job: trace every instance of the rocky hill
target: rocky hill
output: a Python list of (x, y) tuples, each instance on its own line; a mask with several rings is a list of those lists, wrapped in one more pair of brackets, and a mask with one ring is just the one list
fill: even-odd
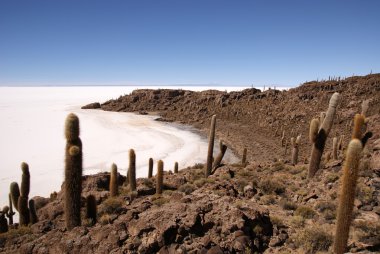
[[(0, 234), (0, 252), (11, 253), (215, 253), (326, 253), (331, 252), (342, 173), (342, 165), (345, 155), (344, 150), (351, 136), (353, 115), (362, 111), (362, 102), (368, 100), (367, 116), (369, 120), (367, 129), (374, 133), (362, 153), (356, 199), (354, 203), (354, 218), (348, 243), (350, 252), (380, 252), (380, 74), (321, 82), (310, 82), (289, 91), (247, 89), (240, 92), (228, 92), (213, 91), (195, 92), (180, 90), (137, 90), (130, 94), (101, 104), (95, 103), (86, 107), (107, 110), (159, 114), (162, 121), (174, 121), (195, 126), (206, 133), (209, 127), (211, 115), (217, 114), (217, 137), (227, 142), (239, 157), (244, 147), (248, 149), (248, 162), (220, 166), (213, 175), (205, 179), (203, 165), (182, 169), (177, 174), (166, 169), (164, 176), (164, 191), (162, 195), (155, 195), (156, 177), (137, 179), (137, 194), (129, 191), (124, 176), (118, 175), (120, 196), (111, 198), (109, 192), (110, 173), (104, 173), (83, 177), (82, 205), (83, 219), (82, 225), (70, 231), (65, 229), (63, 210), (64, 191), (53, 193), (50, 198), (34, 197), (39, 222), (27, 227), (12, 226), (9, 232)], [(337, 159), (323, 158), (322, 168), (314, 178), (307, 179), (307, 169), (311, 146), (308, 136), (310, 120), (326, 110), (331, 94), (338, 91), (342, 96), (332, 130), (327, 140), (326, 155), (331, 149), (333, 137), (344, 136), (343, 146)], [(281, 143), (282, 132), (286, 133), (283, 141), (289, 142), (291, 137), (301, 134), (300, 159), (296, 166), (290, 163), (290, 144), (287, 153)], [(97, 203), (97, 222), (85, 219), (85, 197), (91, 194), (95, 196)]]

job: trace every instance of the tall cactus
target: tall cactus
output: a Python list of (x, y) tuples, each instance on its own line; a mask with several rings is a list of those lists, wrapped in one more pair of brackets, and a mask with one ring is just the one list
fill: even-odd
[(149, 162), (148, 165), (149, 163), (148, 168), (148, 178), (151, 178), (153, 175), (153, 159), (151, 158), (149, 158)]
[(349, 144), (347, 151), (346, 159), (344, 164), (343, 171), (343, 175), (342, 186), (340, 194), (340, 198), (337, 217), (337, 222), (335, 238), (334, 243), (334, 252), (337, 254), (341, 254), (345, 253), (347, 247), (347, 243), (349, 235), (349, 230), (352, 219), (352, 214), (354, 203), (356, 186), (357, 182), (360, 160), (362, 149), (362, 145), (360, 139), (353, 139)]
[(178, 173), (178, 162), (175, 162), (174, 169), (174, 173)]
[(113, 197), (119, 196), (118, 195), (118, 178), (117, 165), (113, 163), (111, 167), (110, 182), (109, 188), (110, 192), (110, 196)]
[(212, 170), (213, 156), (213, 152), (215, 135), (216, 117), (216, 115), (213, 115), (211, 121), (211, 123), (209, 137), (208, 151), (207, 158), (206, 166), (205, 177), (207, 177), (210, 175), (211, 175)]
[(247, 148), (244, 148), (243, 153), (242, 160), (241, 164), (242, 162), (242, 165), (245, 165), (246, 164), (247, 154)]
[(86, 199), (86, 218), (91, 220), (92, 224), (95, 224), (97, 221), (97, 206), (96, 199), (94, 195), (89, 195)]
[(30, 221), (29, 218), (28, 199), (30, 188), (30, 178), (29, 167), (27, 163), (23, 162), (21, 165), (22, 172), (21, 191), (20, 196), (18, 200), (19, 216), (19, 221), (20, 225), (28, 225)]
[(296, 139), (292, 137), (291, 140), (291, 144), (293, 148), (292, 151), (292, 164), (297, 166), (298, 162), (299, 147), (301, 136), (302, 135), (298, 135)]
[(330, 100), (328, 109), (326, 115), (323, 120), (319, 129), (319, 130), (315, 127), (315, 123), (318, 123), (314, 120), (312, 121), (310, 127), (310, 138), (313, 143), (312, 150), (310, 158), (308, 177), (311, 178), (314, 176), (319, 169), (321, 159), (325, 145), (326, 140), (331, 129), (333, 124), (334, 118), (339, 101), (339, 97), (340, 97), (339, 93), (334, 93)]
[(38, 221), (37, 213), (36, 212), (35, 203), (33, 199), (32, 199), (30, 200), (29, 201), (29, 209), (30, 223), (33, 224), (37, 223)]
[(136, 191), (136, 155), (134, 150), (132, 149), (130, 149), (129, 152), (129, 166), (128, 173), (130, 188), (131, 192)]
[(159, 160), (157, 166), (156, 184), (156, 194), (160, 195), (161, 193), (162, 195), (163, 185), (163, 174), (164, 164), (162, 160)]
[(18, 206), (18, 200), (20, 196), (20, 191), (19, 186), (17, 182), (12, 182), (10, 185), (10, 193), (12, 202), (17, 211), (19, 211)]
[(72, 113), (67, 116), (65, 124), (65, 135), (66, 139), (65, 158), (65, 171), (64, 194), (64, 209), (66, 228), (70, 230), (77, 226), (81, 226), (81, 215), (80, 211), (81, 207), (82, 178), (82, 144), (81, 140), (79, 136), (80, 132), (79, 123), (79, 118), (74, 114)]

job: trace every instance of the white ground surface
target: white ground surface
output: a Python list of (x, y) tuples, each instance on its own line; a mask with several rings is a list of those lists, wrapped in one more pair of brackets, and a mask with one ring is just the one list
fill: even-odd
[[(199, 135), (190, 128), (154, 121), (154, 116), (144, 116), (127, 113), (106, 112), (99, 110), (81, 110), (80, 106), (97, 101), (102, 102), (131, 92), (137, 87), (0, 87), (0, 207), (8, 204), (9, 184), (16, 180), (20, 185), (21, 177), (20, 163), (24, 161), (30, 165), (31, 185), (30, 197), (37, 196), (48, 196), (51, 192), (60, 190), (63, 179), (65, 138), (63, 134), (64, 130), (64, 122), (68, 113), (73, 112), (79, 116), (84, 157), (84, 174), (91, 174), (103, 171), (109, 171), (111, 163), (116, 163), (121, 174), (125, 175), (128, 165), (128, 150), (132, 148), (136, 150), (137, 177), (143, 177), (147, 175), (148, 160), (151, 156), (155, 162), (160, 159), (164, 161), (164, 170), (173, 170), (175, 161), (179, 161), (179, 167), (183, 168), (205, 160), (207, 151), (207, 140)], [(184, 89), (205, 90), (211, 87), (180, 87)], [(239, 90), (243, 88), (220, 87), (221, 90)], [(232, 154), (228, 153), (226, 159), (232, 161), (237, 160)]]

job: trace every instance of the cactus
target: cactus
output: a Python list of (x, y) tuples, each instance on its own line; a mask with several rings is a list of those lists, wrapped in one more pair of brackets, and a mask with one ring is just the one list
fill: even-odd
[(221, 163), (225, 153), (227, 149), (227, 147), (221, 140), (219, 145), (220, 151), (215, 159), (213, 163), (213, 168), (212, 166), (213, 170), (212, 173), (219, 167)]
[(156, 184), (156, 194), (160, 195), (161, 193), (162, 195), (163, 185), (163, 174), (164, 164), (162, 160), (159, 160), (157, 166)]
[(109, 188), (110, 192), (110, 196), (113, 197), (118, 196), (118, 178), (117, 165), (113, 163), (111, 167), (110, 182)]
[(343, 168), (343, 174), (342, 185), (337, 216), (337, 222), (335, 238), (334, 243), (334, 252), (338, 254), (342, 254), (346, 251), (349, 234), (349, 230), (352, 219), (352, 213), (354, 204), (355, 194), (356, 187), (361, 154), (363, 146), (362, 147), (361, 141), (357, 139), (353, 139), (349, 144), (347, 151), (346, 159)]
[(22, 225), (28, 225), (29, 223), (29, 215), (28, 202), (28, 198), (26, 197), (20, 196), (18, 200), (19, 214), (19, 224)]
[(213, 157), (213, 153), (214, 143), (215, 133), (216, 119), (216, 115), (213, 115), (211, 121), (211, 123), (209, 137), (208, 151), (207, 158), (206, 166), (205, 177), (208, 177), (211, 173), (212, 169)]
[(338, 139), (339, 138), (335, 137), (333, 139), (333, 152), (332, 150), (333, 159), (336, 160), (338, 159)]
[(30, 178), (29, 167), (27, 163), (23, 162), (21, 165), (22, 172), (22, 176), (21, 187), (20, 196), (18, 200), (19, 216), (19, 221), (20, 225), (28, 225), (29, 223), (29, 216), (28, 201), (28, 197), (30, 189)]
[(136, 191), (136, 158), (135, 151), (132, 149), (130, 149), (129, 152), (129, 166), (128, 173), (130, 188), (131, 191)]
[(353, 130), (352, 139), (357, 139), (361, 140), (363, 136), (365, 123), (365, 119), (364, 115), (360, 114), (356, 114), (354, 118), (354, 126)]
[(310, 159), (308, 177), (311, 178), (314, 176), (319, 169), (321, 159), (325, 145), (326, 140), (330, 131), (332, 127), (334, 118), (339, 101), (339, 97), (340, 97), (339, 93), (334, 93), (330, 100), (328, 109), (326, 115), (323, 120), (318, 131), (315, 125), (316, 121), (313, 119), (310, 126), (310, 138), (313, 143)]
[(174, 169), (174, 173), (178, 173), (178, 162), (175, 162)]
[(5, 217), (6, 213), (6, 210), (5, 212), (3, 208), (3, 211), (0, 211), (0, 233), (4, 233), (8, 231), (8, 223)]
[(342, 151), (343, 149), (343, 145), (344, 135), (341, 135), (338, 142), (338, 149), (337, 147), (338, 151)]
[(19, 186), (17, 182), (12, 182), (10, 185), (10, 193), (12, 202), (17, 211), (19, 211), (18, 206), (18, 200), (20, 195), (20, 191)]
[(246, 164), (247, 152), (247, 148), (244, 148), (243, 152), (242, 161), (242, 165), (245, 165)]
[(321, 112), (320, 114), (319, 123), (322, 124), (323, 123), (326, 116), (326, 113), (325, 112)]
[(30, 223), (33, 224), (37, 223), (38, 221), (38, 219), (35, 207), (35, 203), (33, 199), (32, 199), (30, 200), (29, 201), (29, 211)]
[(151, 178), (153, 175), (153, 159), (151, 158), (149, 158), (149, 162), (148, 165), (149, 163), (148, 174), (148, 178)]
[(293, 148), (292, 151), (292, 163), (293, 165), (297, 165), (298, 161), (299, 148), (300, 138), (301, 140), (301, 135), (298, 135), (296, 139), (295, 140), (292, 136), (291, 140), (291, 144)]
[(366, 100), (362, 102), (361, 109), (361, 113), (364, 117), (368, 116), (369, 104), (370, 100)]
[(13, 217), (15, 214), (15, 212), (13, 212), (13, 208), (11, 195), (10, 192), (8, 196), (9, 200), (9, 210), (7, 214), (7, 216), (9, 221), (9, 225), (13, 225)]
[(76, 115), (71, 113), (66, 119), (65, 128), (66, 145), (65, 152), (65, 171), (64, 194), (64, 209), (66, 229), (70, 230), (77, 226), (81, 226), (81, 215), (80, 211), (81, 207), (82, 178), (82, 144), (81, 140), (79, 136), (80, 131), (79, 128), (79, 120)]
[(89, 195), (86, 199), (86, 218), (91, 220), (92, 224), (95, 224), (97, 221), (97, 206), (96, 199), (94, 195)]

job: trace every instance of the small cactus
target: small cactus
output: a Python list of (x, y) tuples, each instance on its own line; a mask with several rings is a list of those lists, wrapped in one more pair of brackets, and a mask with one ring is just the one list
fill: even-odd
[(221, 140), (219, 145), (220, 151), (215, 159), (213, 163), (213, 168), (212, 166), (213, 170), (212, 173), (219, 167), (221, 163), (225, 153), (227, 149), (227, 147)]
[(148, 172), (148, 178), (151, 178), (153, 175), (153, 159), (151, 158), (149, 158), (149, 162), (148, 165), (149, 163)]
[(247, 154), (247, 148), (244, 148), (243, 152), (242, 161), (242, 165), (245, 165), (246, 164)]
[(361, 154), (363, 146), (359, 139), (353, 139), (349, 144), (345, 161), (343, 168), (343, 172), (342, 187), (341, 187), (339, 204), (337, 216), (337, 222), (335, 238), (334, 243), (334, 252), (337, 254), (342, 254), (346, 252), (348, 238), (349, 236), (349, 230), (352, 219), (352, 214), (354, 203), (357, 180)]
[(213, 115), (211, 121), (211, 123), (209, 137), (208, 151), (207, 158), (206, 166), (205, 177), (207, 177), (210, 175), (211, 175), (212, 170), (213, 158), (213, 152), (215, 135), (216, 117), (216, 115)]
[(333, 159), (336, 160), (338, 159), (338, 139), (339, 138), (335, 137), (333, 139), (333, 152), (332, 150)]
[(29, 201), (29, 211), (30, 223), (33, 224), (37, 223), (38, 221), (38, 219), (35, 207), (35, 203), (33, 199), (32, 199), (30, 200)]
[(15, 214), (15, 212), (13, 212), (13, 208), (11, 195), (10, 192), (8, 196), (9, 200), (9, 210), (7, 216), (9, 221), (9, 225), (13, 225), (13, 217)]
[(4, 233), (8, 231), (8, 223), (5, 217), (5, 216), (7, 212), (3, 209), (4, 210), (0, 211), (0, 233)]
[(178, 173), (178, 162), (175, 162), (174, 169), (174, 173)]
[(79, 120), (76, 115), (71, 113), (66, 119), (65, 126), (66, 147), (65, 150), (65, 171), (64, 194), (64, 209), (66, 229), (70, 230), (77, 226), (81, 226), (81, 215), (80, 211), (81, 207), (82, 178), (82, 144), (81, 140), (79, 136), (80, 131), (79, 128)]
[(365, 119), (364, 115), (360, 114), (356, 114), (354, 118), (354, 127), (352, 137), (352, 139), (357, 139), (361, 140), (365, 131), (364, 129), (365, 123)]
[(10, 193), (12, 202), (17, 211), (19, 211), (18, 206), (18, 200), (20, 195), (20, 191), (19, 186), (17, 182), (12, 182), (10, 185)]
[(330, 100), (328, 109), (326, 115), (323, 119), (323, 122), (320, 123), (320, 127), (318, 131), (315, 125), (316, 121), (312, 120), (310, 127), (310, 138), (313, 143), (310, 159), (308, 177), (311, 178), (314, 176), (319, 169), (321, 159), (324, 149), (326, 140), (330, 131), (332, 127), (334, 118), (336, 113), (336, 109), (338, 105), (340, 96), (339, 93), (334, 93)]
[(298, 162), (299, 147), (301, 136), (302, 135), (298, 135), (296, 139), (292, 137), (291, 140), (291, 144), (293, 148), (292, 151), (292, 164), (297, 166)]
[(136, 155), (134, 150), (132, 149), (130, 149), (129, 152), (129, 166), (128, 173), (130, 188), (131, 191), (136, 191)]
[(111, 167), (110, 182), (109, 191), (110, 189), (110, 196), (113, 197), (118, 196), (118, 178), (117, 165), (113, 163)]
[(157, 166), (156, 184), (156, 194), (160, 195), (161, 193), (162, 195), (163, 185), (163, 174), (164, 164), (162, 160), (159, 160)]
[(92, 224), (95, 224), (97, 221), (97, 206), (96, 199), (94, 195), (88, 195), (86, 199), (86, 218), (91, 220)]

